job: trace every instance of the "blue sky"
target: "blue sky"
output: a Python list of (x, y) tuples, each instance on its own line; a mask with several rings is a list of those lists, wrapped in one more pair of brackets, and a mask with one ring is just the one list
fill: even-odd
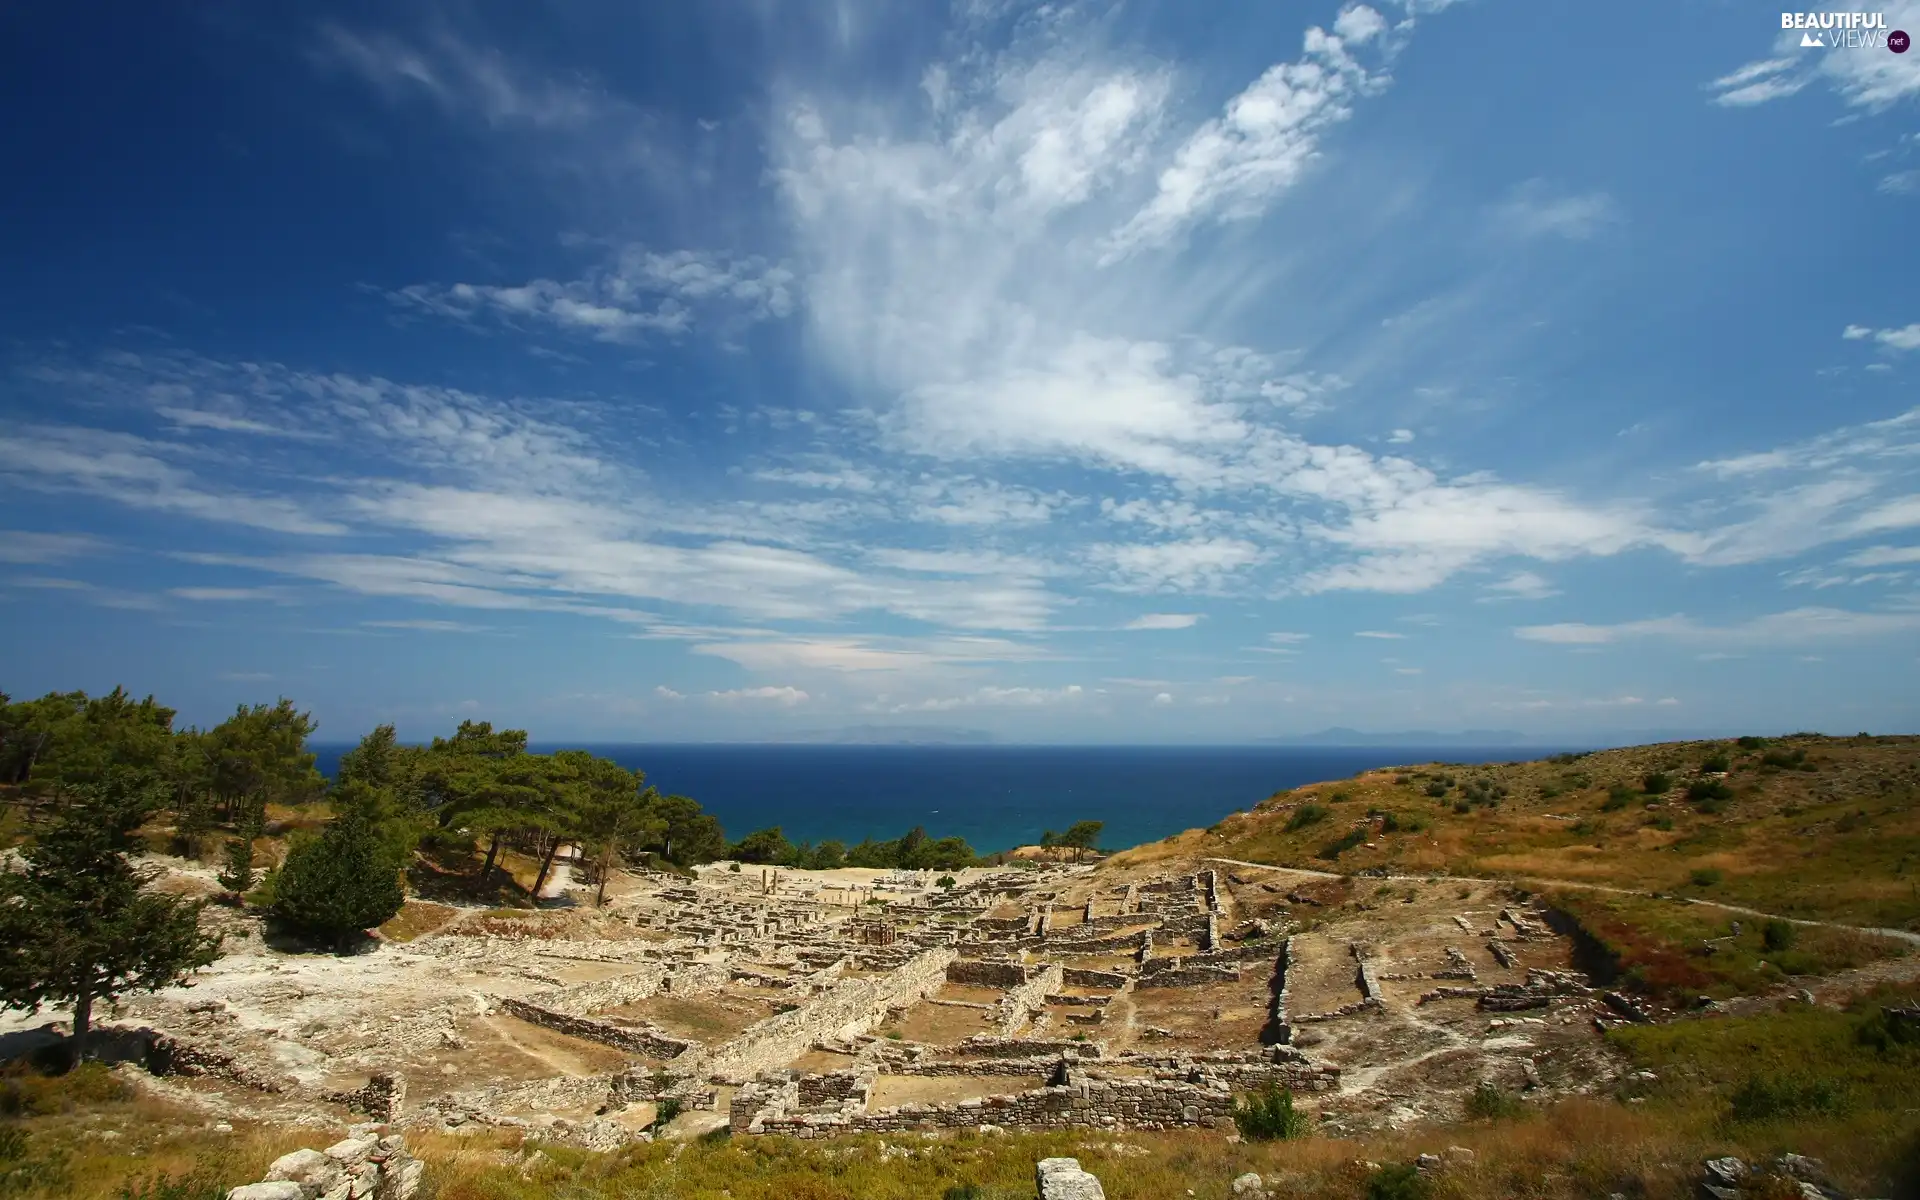
[[(1920, 57), (1875, 46), (1802, 48), (1774, 11), (1704, 0), (1578, 7), (1491, 0), (1206, 4), (1037, 6), (956, 4), (130, 6), (106, 24), (72, 6), (16, 6), (4, 15), (0, 301), (0, 686), (16, 696), (127, 683), (206, 723), (240, 702), (294, 696), (339, 740), (386, 719), (421, 737), (477, 715), (556, 739), (767, 739), (854, 726), (958, 726), (1021, 741), (1235, 741), (1337, 725), (1594, 736), (1630, 730), (1920, 729)], [(1920, 30), (1920, 1), (1885, 4), (1887, 27)]]

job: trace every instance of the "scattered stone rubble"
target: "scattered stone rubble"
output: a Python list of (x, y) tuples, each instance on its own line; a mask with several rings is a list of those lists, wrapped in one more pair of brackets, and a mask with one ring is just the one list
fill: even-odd
[(419, 1187), (425, 1164), (406, 1152), (403, 1136), (385, 1132), (382, 1125), (355, 1126), (347, 1138), (323, 1150), (301, 1149), (282, 1156), (270, 1165), (262, 1181), (230, 1189), (227, 1200), (410, 1200)]

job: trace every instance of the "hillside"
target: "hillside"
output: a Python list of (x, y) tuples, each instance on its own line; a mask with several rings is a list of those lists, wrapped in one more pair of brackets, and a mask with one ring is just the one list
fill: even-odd
[(1467, 876), (1576, 883), (1709, 900), (1794, 918), (1913, 931), (1920, 925), (1920, 738), (1798, 736), (1667, 743), (1491, 765), (1410, 764), (1282, 792), (1211, 827), (1126, 851), (1107, 861), (1111, 870), (1178, 858), (1212, 856), (1335, 872)]

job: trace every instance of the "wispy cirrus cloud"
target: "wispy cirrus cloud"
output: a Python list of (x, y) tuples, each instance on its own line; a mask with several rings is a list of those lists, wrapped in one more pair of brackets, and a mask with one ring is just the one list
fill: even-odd
[(1678, 615), (1605, 625), (1566, 623), (1518, 627), (1514, 635), (1524, 640), (1571, 646), (1604, 645), (1640, 639), (1656, 638), (1687, 642), (1753, 644), (1759, 646), (1874, 637), (1920, 630), (1920, 611), (1865, 612), (1821, 607), (1805, 607), (1719, 626)]

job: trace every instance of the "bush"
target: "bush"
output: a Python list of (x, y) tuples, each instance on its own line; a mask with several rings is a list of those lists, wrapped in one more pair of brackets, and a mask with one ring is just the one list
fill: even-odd
[(1737, 745), (1744, 750), (1753, 750), (1765, 747), (1768, 743), (1768, 739), (1752, 736), (1742, 736), (1737, 739)]
[(1761, 761), (1763, 766), (1781, 769), (1795, 769), (1803, 767), (1806, 763), (1806, 752), (1803, 748), (1790, 751), (1780, 750), (1770, 750), (1763, 755)]
[(1671, 789), (1672, 782), (1669, 776), (1660, 772), (1653, 772), (1645, 775), (1642, 781), (1644, 793), (1648, 795), (1662, 795)]
[(1905, 1048), (1920, 1048), (1920, 1023), (1893, 1018), (1885, 1007), (1877, 1007), (1861, 1020), (1855, 1031), (1856, 1040), (1862, 1045), (1867, 1046), (1886, 1056)]
[(1704, 773), (1724, 773), (1729, 770), (1730, 762), (1724, 753), (1716, 753), (1703, 760), (1699, 769)]
[(1773, 917), (1765, 922), (1762, 932), (1763, 947), (1770, 952), (1784, 951), (1792, 948), (1797, 936), (1797, 928), (1788, 921)]
[(1750, 1076), (1730, 1097), (1730, 1116), (1737, 1121), (1757, 1121), (1785, 1117), (1829, 1116), (1840, 1113), (1848, 1107), (1848, 1097), (1843, 1084), (1836, 1080), (1793, 1076)]
[(320, 836), (296, 843), (276, 875), (273, 915), (297, 928), (331, 940), (341, 949), (351, 934), (378, 926), (397, 914), (405, 901), (397, 867), (373, 825), (353, 814), (332, 821)]
[(1732, 799), (1733, 793), (1724, 783), (1717, 780), (1703, 780), (1690, 781), (1686, 789), (1686, 798), (1690, 803), (1705, 804)]
[(1347, 850), (1363, 844), (1367, 839), (1367, 829), (1354, 829), (1341, 837), (1321, 847), (1315, 856), (1324, 860), (1334, 860)]
[(1482, 1080), (1468, 1097), (1465, 1107), (1466, 1115), (1472, 1119), (1498, 1120), (1518, 1116), (1524, 1107), (1520, 1101), (1491, 1082)]
[(1437, 799), (1445, 796), (1449, 790), (1448, 785), (1437, 780), (1428, 784), (1425, 790), (1427, 795)]
[(1308, 802), (1296, 809), (1289, 819), (1285, 827), (1287, 832), (1295, 832), (1326, 820), (1331, 814), (1331, 809), (1323, 805)]
[(228, 842), (226, 848), (226, 865), (217, 877), (219, 883), (231, 892), (245, 893), (252, 889), (254, 880), (252, 866), (253, 849), (251, 840), (246, 838), (235, 838)]
[(1367, 1179), (1365, 1189), (1366, 1200), (1423, 1200), (1431, 1194), (1431, 1183), (1411, 1164), (1391, 1164), (1374, 1171)]
[(1602, 811), (1609, 812), (1618, 811), (1627, 807), (1638, 795), (1635, 790), (1625, 785), (1617, 784), (1609, 789), (1608, 797), (1601, 805)]
[(1289, 1140), (1307, 1136), (1311, 1128), (1309, 1117), (1295, 1108), (1291, 1091), (1270, 1085), (1235, 1100), (1232, 1117), (1241, 1135), (1249, 1141)]
[(1694, 885), (1700, 887), (1710, 887), (1719, 884), (1723, 878), (1723, 872), (1716, 868), (1697, 868), (1690, 873), (1690, 882)]

